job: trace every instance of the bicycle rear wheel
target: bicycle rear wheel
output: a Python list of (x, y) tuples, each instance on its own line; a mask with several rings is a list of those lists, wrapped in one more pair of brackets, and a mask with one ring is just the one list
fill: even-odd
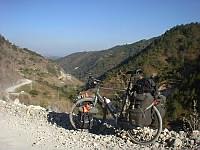
[(139, 144), (147, 145), (152, 143), (156, 141), (158, 138), (162, 130), (162, 119), (160, 114), (158, 110), (154, 105), (152, 108), (152, 117), (153, 119), (151, 124), (150, 125), (142, 126), (136, 126), (133, 128), (128, 130), (128, 135), (133, 142)]
[[(72, 109), (69, 115), (70, 122), (73, 128), (77, 130), (87, 129), (93, 132), (99, 133), (101, 130), (101, 128), (100, 128), (104, 123), (105, 122), (104, 115), (105, 114), (104, 111), (105, 111), (101, 104), (99, 103), (97, 103), (94, 107), (93, 98), (84, 98), (86, 99), (81, 99), (76, 102), (72, 107)], [(89, 120), (83, 120), (83, 116), (87, 113), (90, 117), (90, 119)], [(82, 111), (83, 109), (87, 104), (88, 106), (89, 104), (90, 108), (87, 112)], [(87, 121), (88, 121), (89, 125), (87, 126), (85, 126), (86, 122)]]

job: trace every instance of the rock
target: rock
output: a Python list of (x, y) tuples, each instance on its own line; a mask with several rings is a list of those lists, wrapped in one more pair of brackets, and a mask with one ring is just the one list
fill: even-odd
[(194, 140), (190, 140), (190, 142), (191, 146), (195, 144), (195, 141)]
[(175, 138), (176, 136), (176, 139), (180, 138), (180, 135), (178, 134), (176, 134)]
[(92, 138), (96, 139), (94, 140), (99, 140), (101, 138), (99, 136), (95, 135), (93, 135)]
[(199, 144), (200, 146), (200, 131), (196, 130), (195, 129), (192, 133), (190, 138), (194, 140), (196, 144)]
[(6, 101), (0, 100), (0, 103), (4, 105), (5, 103), (6, 105)]
[(82, 139), (83, 142), (87, 142), (87, 139), (85, 138)]
[[(55, 122), (50, 125), (47, 117), (48, 112), (41, 107), (36, 106), (26, 106), (21, 104), (15, 105), (19, 102), (16, 100), (16, 104), (9, 102), (5, 102), (0, 100), (0, 113), (5, 113), (8, 117), (5, 118), (9, 119), (9, 127), (24, 129), (30, 132), (30, 136), (33, 137), (32, 146), (36, 147), (38, 146), (45, 149), (45, 144), (49, 144), (47, 139), (51, 139), (52, 148), (57, 149), (78, 149), (76, 150), (85, 149), (91, 150), (96, 149), (111, 149), (115, 150), (120, 149), (125, 149), (129, 150), (134, 149), (138, 150), (139, 149), (149, 150), (150, 149), (154, 150), (167, 149), (192, 149), (196, 147), (200, 142), (200, 131), (194, 131), (190, 137), (186, 137), (187, 133), (183, 131), (179, 131), (178, 133), (174, 131), (170, 131), (165, 128), (162, 132), (157, 142), (147, 146), (144, 146), (137, 144), (132, 143), (127, 136), (127, 131), (119, 131), (111, 126), (109, 126), (109, 132), (107, 129), (104, 135), (93, 134), (85, 131), (85, 132), (78, 131), (67, 129), (67, 127), (58, 126)], [(142, 132), (137, 132), (139, 137), (140, 133), (146, 134), (151, 136), (153, 130), (149, 128), (138, 128)], [(63, 121), (61, 117), (55, 116), (54, 118), (57, 122), (62, 123)], [(21, 132), (19, 137), (22, 137), (23, 135)], [(113, 129), (116, 134), (117, 131), (117, 135), (113, 133)], [(58, 145), (59, 147), (55, 146)]]
[(180, 136), (186, 135), (185, 134), (185, 132), (183, 131), (179, 131)]
[(122, 131), (121, 138), (126, 139), (127, 137), (126, 133), (124, 132), (123, 133)]
[(145, 147), (141, 148), (141, 150), (150, 150), (150, 148), (148, 147)]
[(173, 146), (176, 147), (181, 147), (183, 143), (182, 142), (179, 138), (178, 138), (174, 140)]
[(20, 104), (20, 102), (18, 98), (17, 97), (14, 101), (15, 106), (16, 105)]
[(152, 148), (153, 150), (157, 150), (160, 144), (158, 142), (154, 142), (156, 143), (152, 144)]
[(95, 142), (93, 144), (94, 147), (97, 147), (99, 144)]
[(169, 132), (169, 131), (166, 127), (163, 131), (164, 135), (168, 134)]
[(200, 137), (200, 132), (198, 130), (194, 130), (191, 135), (192, 138), (196, 139)]

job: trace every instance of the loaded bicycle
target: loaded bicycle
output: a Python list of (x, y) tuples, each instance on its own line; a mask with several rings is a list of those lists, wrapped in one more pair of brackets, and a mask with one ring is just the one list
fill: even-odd
[(133, 90), (135, 77), (139, 74), (141, 70), (137, 70), (135, 71), (129, 71), (125, 73), (130, 75), (127, 88), (120, 90), (124, 93), (120, 100), (122, 103), (121, 107), (116, 108), (113, 104), (111, 100), (100, 94), (101, 85), (101, 81), (94, 78), (94, 77), (90, 76), (86, 85), (90, 88), (94, 88), (94, 96), (90, 97), (86, 96), (79, 96), (76, 100), (75, 104), (73, 105), (69, 116), (72, 127), (77, 130), (87, 129), (90, 130), (104, 131), (107, 126), (108, 126), (110, 121), (114, 122), (114, 127), (121, 129), (126, 130), (130, 138), (134, 143), (146, 145), (155, 142), (158, 138), (162, 130), (162, 118), (160, 113), (158, 109), (160, 102), (159, 96), (156, 98), (152, 97), (151, 99), (147, 99), (148, 102), (142, 102), (139, 97), (148, 97), (148, 93), (144, 93), (138, 94), (137, 91)]

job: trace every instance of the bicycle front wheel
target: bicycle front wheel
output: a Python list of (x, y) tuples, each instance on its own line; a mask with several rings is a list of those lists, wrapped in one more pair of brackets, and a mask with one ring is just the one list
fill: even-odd
[(134, 128), (128, 130), (128, 135), (133, 142), (139, 144), (147, 145), (152, 143), (156, 141), (158, 138), (162, 130), (162, 119), (160, 114), (158, 110), (155, 106), (152, 106), (152, 121), (150, 125), (139, 126), (135, 126)]
[[(94, 107), (93, 98), (85, 98), (77, 101), (72, 107), (72, 109), (69, 115), (70, 122), (73, 128), (77, 130), (87, 129), (92, 131), (95, 132), (100, 132), (100, 128), (102, 124), (103, 125), (105, 121), (104, 116), (104, 109), (100, 103), (97, 103)], [(88, 106), (88, 104), (90, 108), (87, 112), (83, 111), (84, 107)]]

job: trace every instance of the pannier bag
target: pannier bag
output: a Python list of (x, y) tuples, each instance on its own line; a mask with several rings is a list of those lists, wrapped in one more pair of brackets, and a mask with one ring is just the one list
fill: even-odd
[(137, 94), (148, 93), (152, 93), (150, 94), (155, 95), (157, 90), (156, 91), (156, 86), (155, 82), (151, 79), (146, 79), (145, 78), (137, 80), (132, 89), (132, 91), (136, 91)]
[(135, 99), (135, 104), (132, 102), (130, 106), (131, 107), (133, 107), (128, 110), (130, 110), (129, 115), (130, 118), (129, 118), (132, 124), (139, 126), (147, 126), (151, 124), (152, 120), (151, 113), (151, 109), (150, 109), (146, 111), (144, 111), (146, 107), (148, 107), (152, 102), (154, 98), (153, 97), (150, 93), (145, 93), (141, 94), (136, 94)]
[(91, 104), (89, 102), (85, 102), (83, 106), (79, 107), (79, 119), (80, 127), (84, 129), (91, 129), (93, 125), (93, 115), (94, 114), (90, 113), (90, 111), (92, 108)]
[(146, 111), (144, 111), (153, 101), (155, 96), (161, 102), (155, 107), (157, 107), (160, 113), (162, 118), (164, 117), (166, 111), (165, 106), (166, 101), (166, 97), (162, 95), (159, 95), (158, 96), (155, 82), (151, 79), (143, 79), (145, 78), (137, 80), (132, 89), (132, 95), (130, 95), (131, 101), (130, 109), (130, 114), (129, 114), (131, 122), (136, 125), (141, 126), (147, 126), (154, 122), (155, 118), (154, 112), (150, 109)]
[(80, 127), (83, 129), (91, 129), (93, 125), (93, 117), (91, 113), (87, 112), (86, 113), (84, 112), (79, 112)]

